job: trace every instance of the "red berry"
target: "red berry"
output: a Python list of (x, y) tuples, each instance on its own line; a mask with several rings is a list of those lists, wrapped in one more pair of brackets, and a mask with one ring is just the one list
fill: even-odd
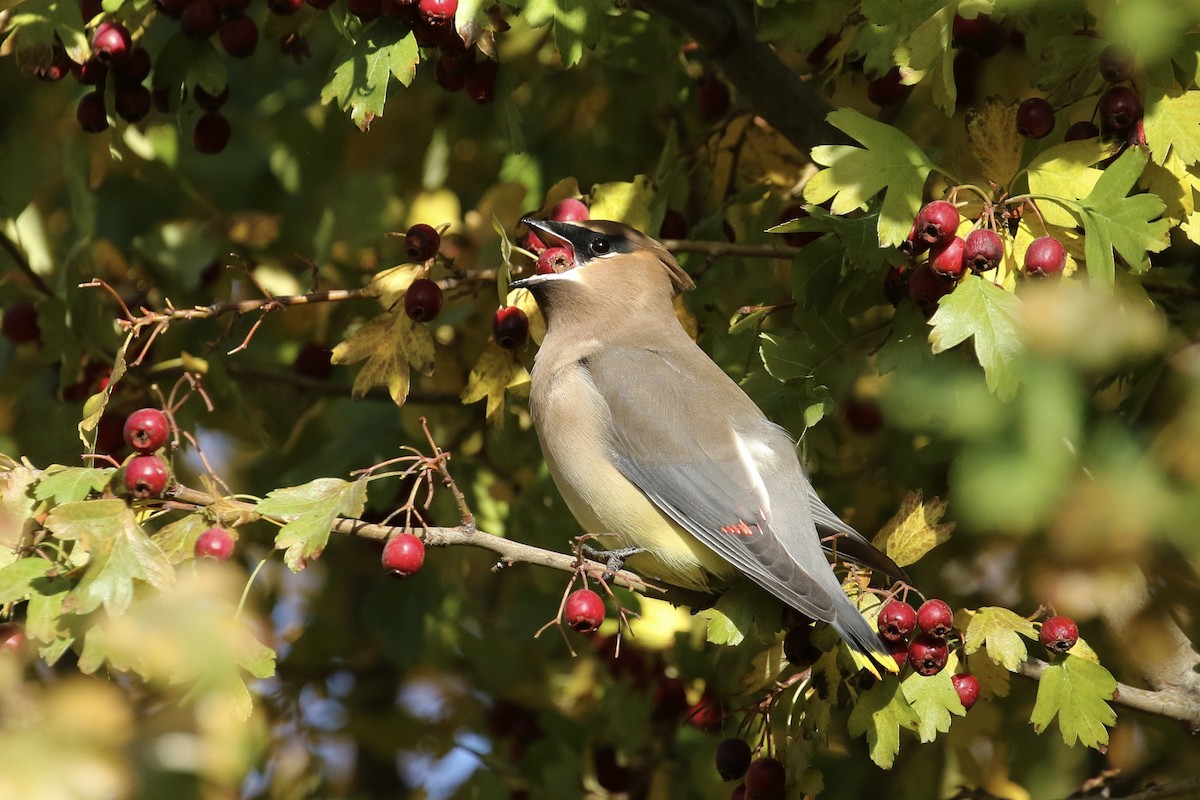
[(213, 558), (219, 561), (226, 561), (231, 557), (234, 547), (234, 541), (230, 532), (224, 528), (212, 527), (202, 532), (195, 542), (194, 553), (196, 557), (206, 557)]
[(140, 46), (133, 48), (126, 60), (114, 62), (113, 70), (119, 82), (130, 84), (141, 83), (150, 73), (152, 66), (151, 58), (146, 48)]
[(965, 710), (969, 710), (977, 702), (980, 692), (980, 685), (978, 680), (974, 675), (967, 673), (952, 676), (952, 683)]
[[(822, 235), (820, 231), (801, 231), (783, 234), (784, 243), (793, 247), (803, 247), (818, 238)], [(802, 205), (790, 205), (782, 210), (778, 220), (780, 224), (794, 220), (810, 218), (810, 214)]]
[(418, 262), (424, 262), (434, 257), (440, 249), (441, 237), (437, 230), (428, 224), (421, 223), (411, 226), (406, 233), (404, 242), (406, 253), (411, 260)]
[(238, 13), (222, 22), (219, 28), (219, 38), (222, 46), (229, 55), (238, 58), (246, 58), (253, 54), (257, 46), (259, 38), (258, 26), (252, 18)]
[(928, 264), (921, 264), (912, 270), (908, 284), (908, 296), (925, 312), (930, 315), (936, 308), (941, 298), (953, 290), (955, 284), (938, 276)]
[(916, 256), (928, 249), (929, 245), (920, 235), (918, 230), (916, 221), (915, 220), (905, 241), (901, 243), (899, 248), (902, 253), (909, 256)]
[(575, 198), (567, 198), (558, 202), (552, 209), (550, 213), (550, 219), (555, 221), (572, 222), (586, 221), (590, 218), (588, 207), (581, 201)]
[(711, 123), (719, 120), (724, 117), (728, 110), (731, 102), (731, 97), (728, 87), (719, 79), (709, 76), (700, 79), (697, 89), (697, 103), (701, 120)]
[(157, 10), (165, 16), (174, 19), (179, 19), (191, 0), (154, 0), (154, 4)]
[(735, 787), (730, 796), (730, 800), (746, 800), (747, 797), (745, 784), (743, 783)]
[(885, 649), (894, 659), (898, 668), (903, 668), (908, 661), (908, 643), (906, 639), (902, 639), (897, 641), (884, 641)]
[(883, 426), (884, 418), (882, 410), (878, 403), (869, 398), (862, 398), (852, 397), (841, 403), (840, 410), (852, 430), (864, 435), (870, 435), (875, 433)]
[(948, 242), (940, 243), (931, 248), (929, 256), (929, 264), (932, 270), (939, 276), (951, 281), (955, 281), (962, 277), (966, 269), (964, 260), (965, 248), (965, 241), (960, 237), (956, 236)]
[(571, 593), (567, 598), (565, 608), (565, 616), (567, 624), (575, 630), (581, 633), (592, 633), (599, 628), (605, 617), (605, 609), (603, 600), (597, 593), (589, 589), (580, 589)]
[(949, 653), (949, 647), (945, 640), (923, 634), (916, 637), (910, 644), (908, 648), (908, 659), (915, 671), (919, 674), (925, 676), (931, 676), (940, 672), (946, 665)]
[(25, 634), (23, 626), (16, 622), (6, 622), (0, 625), (0, 647), (14, 653), (20, 652), (25, 642)]
[(955, 44), (959, 46), (966, 45), (972, 45), (984, 42), (992, 31), (991, 18), (986, 14), (979, 13), (973, 19), (968, 19), (956, 14), (952, 24), (952, 37)]
[(156, 455), (139, 455), (130, 459), (124, 466), (124, 486), (135, 499), (146, 499), (160, 496), (166, 487), (169, 476), (168, 470), (164, 461)]
[(98, 423), (96, 431), (96, 452), (102, 454), (116, 456), (124, 451), (126, 445), (123, 436), (124, 416), (111, 411), (106, 411), (102, 415)]
[(924, 206), (919, 212), (915, 220), (917, 235), (922, 241), (931, 246), (935, 244), (948, 242), (955, 237), (960, 220), (959, 212), (954, 205), (945, 201), (934, 201)]
[(1077, 625), (1073, 619), (1063, 616), (1055, 616), (1044, 621), (1041, 626), (1039, 636), (1040, 641), (1051, 653), (1064, 654), (1074, 647), (1078, 640), (1079, 636)]
[(312, 341), (304, 345), (298, 352), (292, 366), (293, 370), (298, 374), (317, 379), (324, 379), (330, 375), (333, 368), (330, 349), (320, 342)]
[(750, 745), (742, 739), (736, 738), (728, 738), (721, 741), (718, 745), (715, 752), (715, 759), (717, 772), (724, 780), (729, 781), (739, 779), (745, 775), (752, 759), (752, 751)]
[(711, 688), (706, 688), (700, 699), (687, 709), (686, 718), (687, 723), (702, 730), (711, 730), (717, 728), (724, 716), (723, 704)]
[(114, 108), (117, 114), (128, 122), (135, 123), (145, 118), (149, 113), (152, 102), (150, 90), (138, 82), (137, 84), (118, 86), (114, 99)]
[(804, 624), (791, 627), (785, 636), (783, 643), (783, 651), (785, 659), (794, 666), (803, 669), (810, 667), (820, 658), (823, 652), (812, 643), (812, 638), (813, 629), (811, 625)]
[(66, 54), (65, 50), (57, 44), (52, 47), (51, 61), (48, 65), (36, 68), (34, 72), (35, 77), (48, 82), (57, 82), (70, 73), (75, 65)]
[(1061, 275), (1065, 266), (1066, 258), (1065, 248), (1057, 239), (1051, 236), (1044, 236), (1036, 239), (1029, 245), (1024, 258), (1024, 265), (1026, 274), (1031, 277), (1044, 277)]
[(953, 629), (953, 613), (948, 604), (939, 599), (931, 599), (924, 602), (917, 611), (917, 624), (923, 633), (933, 638), (944, 639)]
[(685, 688), (682, 681), (677, 678), (664, 677), (659, 682), (656, 688), (652, 705), (654, 718), (674, 720), (686, 711), (688, 707)]
[(107, 64), (98, 57), (94, 57), (81, 64), (73, 67), (73, 72), (78, 82), (85, 85), (102, 86), (107, 76), (108, 68)]
[(181, 17), (181, 29), (187, 36), (197, 39), (206, 39), (215, 34), (221, 22), (220, 10), (215, 0), (190, 0)]
[(907, 269), (904, 265), (890, 267), (884, 278), (884, 296), (893, 306), (898, 305), (902, 299), (909, 296), (909, 291)]
[(443, 52), (435, 66), (435, 80), (445, 91), (456, 92), (465, 89), (468, 70), (471, 62), (466, 61), (454, 53)]
[(447, 24), (453, 20), (458, 6), (458, 0), (419, 0), (417, 5), (419, 14), (427, 21), (434, 24)]
[(100, 91), (93, 91), (81, 98), (77, 106), (76, 113), (77, 121), (83, 131), (90, 133), (99, 133), (109, 128), (103, 95)]
[(1016, 117), (1018, 132), (1026, 138), (1037, 139), (1043, 138), (1051, 132), (1055, 125), (1055, 113), (1053, 107), (1048, 101), (1043, 98), (1034, 97), (1026, 99), (1019, 105)]
[(198, 152), (204, 154), (215, 154), (220, 152), (227, 146), (231, 133), (231, 126), (227, 119), (219, 113), (208, 113), (198, 119), (193, 129), (193, 145)]
[(467, 73), (465, 87), (466, 93), (477, 103), (483, 105), (489, 104), (493, 101), (498, 68), (498, 63), (488, 58), (471, 65)]
[(673, 209), (666, 209), (659, 232), (660, 239), (685, 239), (688, 235), (689, 228), (687, 220), (681, 212)]
[(892, 600), (883, 606), (878, 615), (877, 624), (880, 635), (886, 640), (894, 642), (906, 641), (916, 626), (917, 618), (917, 613), (908, 603), (897, 600)]
[(1120, 44), (1114, 43), (1107, 46), (1101, 53), (1099, 57), (1099, 70), (1104, 79), (1111, 83), (1122, 83), (1131, 77), (1134, 65), (1134, 55), (1130, 49)]
[(153, 408), (143, 408), (134, 412), (126, 419), (123, 431), (125, 441), (133, 449), (141, 454), (151, 453), (160, 448), (166, 443), (171, 429), (167, 418), (160, 410)]
[(23, 301), (15, 301), (5, 308), (3, 316), (2, 328), (3, 334), (12, 344), (23, 344), (38, 341), (40, 337), (40, 329), (38, 323), (38, 314), (33, 304)]
[(399, 577), (410, 577), (421, 569), (425, 555), (425, 546), (422, 540), (413, 534), (403, 533), (392, 536), (387, 542), (382, 553), (382, 566), (387, 573)]
[(770, 757), (755, 760), (749, 767), (745, 776), (746, 795), (748, 800), (783, 800), (786, 786), (786, 770), (782, 762)]
[(92, 48), (100, 59), (107, 62), (122, 60), (128, 55), (133, 43), (128, 30), (118, 23), (108, 22), (103, 22), (96, 28), (92, 38)]
[(882, 76), (869, 82), (867, 86), (867, 96), (870, 102), (881, 107), (888, 106), (896, 103), (904, 97), (909, 88), (902, 83), (899, 67), (893, 67)]
[(1100, 115), (1106, 131), (1113, 133), (1122, 133), (1130, 129), (1142, 115), (1142, 105), (1136, 92), (1128, 86), (1116, 86), (1107, 90), (1100, 98), (1098, 106)]
[(499, 309), (495, 312), (492, 323), (493, 336), (497, 344), (502, 348), (515, 351), (521, 349), (525, 344), (528, 338), (529, 325), (526, 313), (516, 306), (507, 306)]
[(443, 301), (443, 294), (440, 286), (434, 281), (422, 278), (414, 281), (405, 293), (404, 300), (405, 311), (410, 318), (418, 322), (428, 322), (436, 318), (442, 307)]
[(965, 240), (964, 261), (972, 270), (978, 273), (984, 272), (997, 268), (1004, 255), (1003, 244), (998, 234), (991, 230), (985, 229), (978, 229), (971, 232)]
[(572, 252), (566, 248), (557, 246), (543, 250), (536, 263), (536, 270), (538, 274), (545, 274), (560, 273), (572, 268), (574, 264)]

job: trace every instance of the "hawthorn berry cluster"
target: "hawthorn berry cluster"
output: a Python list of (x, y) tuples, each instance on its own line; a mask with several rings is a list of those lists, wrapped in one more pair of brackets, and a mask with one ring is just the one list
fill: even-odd
[[(945, 667), (949, 658), (950, 638), (955, 634), (952, 609), (941, 599), (929, 599), (916, 610), (906, 602), (899, 600), (888, 601), (880, 611), (877, 620), (878, 629), (897, 665), (902, 668), (908, 664), (918, 675), (931, 676), (940, 673)], [(980, 689), (978, 679), (967, 671), (951, 677), (954, 687), (964, 708), (969, 709), (978, 701)]]
[(715, 754), (716, 768), (721, 777), (727, 781), (745, 779), (730, 793), (731, 800), (784, 800), (786, 787), (786, 769), (783, 763), (777, 759), (769, 756), (754, 759), (750, 745), (740, 738), (727, 738), (718, 744)]
[[(981, 217), (965, 238), (958, 235), (961, 219), (958, 209), (952, 202), (938, 200), (927, 204), (918, 212), (906, 241), (900, 249), (910, 257), (910, 264), (891, 268), (885, 280), (885, 293), (894, 304), (906, 295), (928, 314), (932, 314), (942, 297), (951, 292), (968, 270), (980, 274), (996, 269), (1004, 256), (1004, 243), (995, 229), (981, 226), (995, 222), (993, 217)], [(1066, 251), (1061, 242), (1052, 235), (1035, 238), (1026, 251), (1024, 259), (1024, 271), (1027, 277), (1036, 278), (1061, 275), (1066, 265)], [(924, 254), (925, 260), (917, 261)]]
[[(1103, 136), (1108, 139), (1120, 141), (1123, 146), (1146, 144), (1142, 120), (1143, 108), (1140, 97), (1130, 82), (1135, 66), (1133, 53), (1121, 44), (1113, 43), (1104, 48), (1098, 59), (1098, 71), (1109, 86), (1100, 96), (1091, 118), (1071, 123), (1065, 134), (1064, 141), (1083, 140)], [(1055, 127), (1056, 112), (1052, 105), (1042, 97), (1026, 98), (1018, 107), (1016, 119), (1018, 132), (1026, 138), (1039, 139), (1049, 135)], [(1080, 35), (1094, 36), (1094, 31), (1085, 30), (1076, 32)]]

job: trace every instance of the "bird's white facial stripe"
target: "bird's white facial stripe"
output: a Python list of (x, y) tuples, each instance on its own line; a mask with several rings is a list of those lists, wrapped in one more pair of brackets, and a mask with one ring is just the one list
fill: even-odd
[(761, 444), (752, 440), (748, 441), (737, 432), (733, 432), (733, 438), (739, 461), (744, 469), (752, 490), (763, 515), (764, 521), (769, 521), (771, 514), (771, 508), (770, 497), (756, 461), (753, 451), (754, 449), (763, 450)]

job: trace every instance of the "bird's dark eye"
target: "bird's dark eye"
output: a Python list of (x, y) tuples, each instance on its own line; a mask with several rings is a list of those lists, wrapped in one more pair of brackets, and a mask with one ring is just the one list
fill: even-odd
[(597, 237), (592, 239), (589, 245), (591, 252), (596, 255), (605, 255), (610, 251), (611, 245), (608, 239), (603, 237)]

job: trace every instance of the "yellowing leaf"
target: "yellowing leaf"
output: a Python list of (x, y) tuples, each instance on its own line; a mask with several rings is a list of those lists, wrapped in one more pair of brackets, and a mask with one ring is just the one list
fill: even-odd
[(528, 371), (519, 363), (514, 352), (501, 348), (490, 340), (469, 376), (467, 385), (462, 394), (462, 403), (467, 404), (475, 403), (486, 398), (486, 418), (495, 425), (502, 425), (505, 393), (510, 387), (515, 387), (527, 383), (529, 379)]
[(986, 645), (988, 657), (1011, 672), (1015, 672), (1027, 657), (1027, 649), (1023, 637), (1036, 641), (1037, 632), (1030, 621), (1003, 607), (982, 607), (972, 615), (964, 633), (964, 649), (969, 656)]
[[(1112, 154), (1112, 146), (1096, 138), (1069, 142), (1047, 149), (1033, 159), (1026, 171), (1031, 193), (1073, 201), (1081, 199), (1090, 193), (1103, 172), (1093, 166)], [(1073, 228), (1077, 223), (1076, 216), (1067, 208), (1056, 202), (1039, 199), (1038, 206), (1043, 218), (1048, 224)]]
[(1108, 728), (1115, 724), (1116, 714), (1107, 702), (1114, 697), (1118, 683), (1105, 668), (1094, 662), (1072, 655), (1068, 655), (1060, 662), (1047, 665), (1040, 678), (1037, 697), (1030, 721), (1039, 733), (1057, 716), (1063, 740), (1070, 747), (1078, 741), (1086, 746), (1099, 749), (1109, 743)]
[(1148, 88), (1146, 100), (1146, 112), (1143, 122), (1147, 142), (1155, 163), (1164, 164), (1170, 154), (1175, 154), (1186, 166), (1200, 162), (1200, 89), (1181, 92), (1174, 88), (1157, 87), (1152, 84)]
[(949, 732), (953, 715), (964, 716), (966, 711), (953, 685), (952, 676), (957, 668), (958, 660), (955, 653), (951, 651), (945, 668), (935, 675), (926, 676), (913, 672), (901, 682), (903, 693), (919, 720), (917, 731), (922, 742), (932, 742), (939, 733)]
[(415, 264), (404, 264), (382, 270), (374, 275), (367, 287), (368, 291), (378, 297), (385, 310), (397, 310), (397, 306), (402, 300), (404, 295), (414, 280), (423, 276), (427, 270), (423, 265)]
[(895, 57), (903, 75), (907, 70), (903, 83), (914, 84), (927, 79), (931, 81), (934, 104), (949, 116), (953, 115), (956, 105), (956, 88), (954, 79), (953, 64), (956, 51), (951, 45), (951, 30), (957, 6), (952, 3), (946, 5), (913, 31), (906, 43), (897, 48)]
[(1150, 161), (1138, 182), (1139, 186), (1157, 195), (1166, 205), (1163, 218), (1175, 225), (1188, 218), (1195, 210), (1195, 195), (1200, 189), (1200, 179), (1193, 175), (1175, 151), (1171, 151), (1162, 165)]
[(592, 204), (588, 212), (592, 219), (611, 220), (622, 222), (644, 232), (648, 232), (651, 219), (650, 205), (653, 200), (655, 192), (651, 181), (646, 175), (637, 175), (632, 182), (616, 182), (594, 185), (591, 192)]
[(828, 114), (830, 124), (862, 143), (863, 147), (840, 145), (826, 145), (815, 147), (812, 152), (812, 159), (825, 168), (811, 178), (804, 188), (804, 198), (807, 203), (820, 204), (833, 197), (831, 212), (836, 215), (844, 215), (863, 206), (880, 191), (884, 192), (878, 227), (878, 240), (881, 247), (897, 246), (906, 239), (920, 205), (924, 183), (934, 165), (909, 137), (894, 127), (871, 119), (852, 109), (841, 109)]
[(968, 670), (979, 680), (982, 699), (989, 699), (993, 697), (1007, 697), (1010, 691), (1011, 673), (990, 656), (986, 647), (981, 647), (976, 653), (974, 657), (967, 660)]
[(920, 719), (907, 700), (899, 682), (894, 680), (883, 680), (875, 683), (873, 687), (859, 697), (848, 719), (848, 730), (854, 736), (866, 734), (872, 761), (883, 769), (891, 769), (899, 749), (901, 727), (916, 731), (920, 725)]
[(900, 508), (876, 535), (874, 544), (902, 567), (910, 565), (921, 559), (933, 548), (947, 541), (955, 526), (954, 522), (946, 523), (940, 522), (947, 508), (947, 502), (936, 498), (925, 504), (921, 489), (907, 493)]
[(1200, 244), (1200, 212), (1194, 212), (1189, 214), (1185, 222), (1181, 225), (1181, 229), (1190, 240), (1196, 244)]
[(1017, 103), (1006, 104), (999, 96), (988, 96), (980, 109), (971, 109), (965, 117), (969, 144), (985, 178), (1001, 186), (1008, 186), (1015, 176), (1020, 165), (1023, 141), (1017, 129), (1016, 118)]
[(385, 313), (367, 322), (346, 340), (334, 347), (331, 360), (335, 364), (349, 364), (367, 360), (356, 376), (352, 389), (353, 396), (360, 397), (375, 385), (386, 386), (394, 402), (402, 405), (410, 389), (409, 365), (426, 375), (431, 374), (434, 367), (434, 351), (432, 338), (425, 326), (412, 320), (402, 312)]
[(509, 292), (505, 300), (505, 306), (517, 306), (526, 314), (529, 324), (529, 335), (536, 345), (541, 345), (546, 333), (546, 323), (540, 308), (530, 291), (526, 289), (516, 289)]

